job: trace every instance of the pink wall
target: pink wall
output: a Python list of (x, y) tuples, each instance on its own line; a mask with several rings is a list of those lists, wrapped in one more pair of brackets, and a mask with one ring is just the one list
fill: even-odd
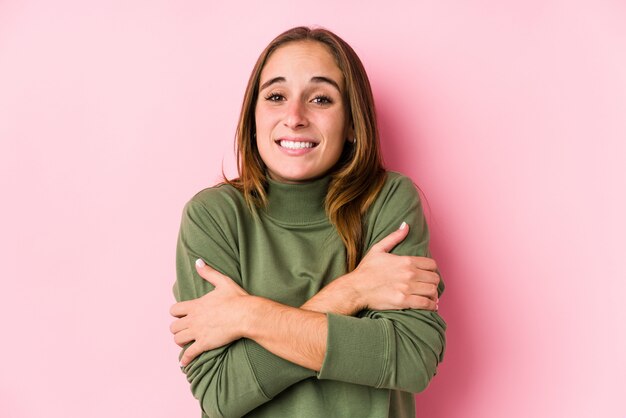
[(416, 398), (421, 417), (626, 417), (626, 313), (623, 300), (626, 293), (626, 7), (622, 1), (408, 2), (317, 1), (314, 5), (288, 1), (260, 2), (256, 5), (198, 1), (5, 1), (0, 2), (0, 186), (3, 194), (0, 221), (2, 343), (0, 347), (0, 417), (197, 417), (197, 406), (176, 363), (178, 350), (168, 330), (175, 241), (182, 206), (194, 192), (217, 181), (222, 165), (233, 174), (232, 137), (245, 83), (257, 54), (276, 33), (298, 24), (320, 24), (337, 32), (354, 46), (369, 71), (378, 104), (387, 166), (412, 176), (426, 193), (430, 207), (433, 251), (448, 286), (440, 308), (449, 325), (447, 357), (430, 388)]

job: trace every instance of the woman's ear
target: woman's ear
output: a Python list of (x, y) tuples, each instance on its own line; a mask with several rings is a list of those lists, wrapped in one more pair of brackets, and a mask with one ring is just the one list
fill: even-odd
[(355, 143), (354, 128), (351, 124), (350, 126), (347, 130), (346, 136), (346, 140), (351, 143)]

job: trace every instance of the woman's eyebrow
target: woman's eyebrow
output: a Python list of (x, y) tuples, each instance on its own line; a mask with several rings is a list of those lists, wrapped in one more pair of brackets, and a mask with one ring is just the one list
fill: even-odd
[(337, 82), (330, 78), (322, 76), (316, 76), (311, 78), (311, 82), (318, 83), (326, 83), (330, 84), (336, 88), (340, 93), (342, 91), (341, 90)]
[[(342, 92), (337, 82), (330, 78), (323, 76), (313, 76), (310, 81), (314, 83), (327, 83), (331, 85), (336, 88), (340, 92)], [(270, 79), (264, 83), (260, 86), (259, 91), (261, 91), (273, 84), (286, 82), (286, 78), (282, 76), (278, 76)]]
[(279, 76), (280, 77), (275, 77), (267, 81), (261, 85), (259, 91), (261, 91), (273, 84), (286, 81), (285, 77)]

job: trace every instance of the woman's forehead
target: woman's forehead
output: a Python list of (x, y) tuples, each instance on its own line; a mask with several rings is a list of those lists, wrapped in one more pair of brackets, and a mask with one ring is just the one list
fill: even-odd
[(297, 41), (283, 45), (272, 52), (261, 71), (260, 84), (261, 86), (269, 80), (277, 78), (282, 78), (287, 82), (300, 78), (308, 80), (317, 77), (325, 77), (335, 80), (338, 85), (343, 89), (343, 76), (342, 72), (338, 66), (333, 55), (328, 46), (316, 41)]

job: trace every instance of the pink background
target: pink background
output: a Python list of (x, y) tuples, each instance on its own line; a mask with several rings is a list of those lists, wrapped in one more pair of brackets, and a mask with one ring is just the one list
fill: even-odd
[(0, 409), (1, 417), (199, 417), (198, 407), (177, 364), (178, 351), (169, 332), (176, 235), (183, 205), (195, 192), (218, 181), (221, 168), (234, 174), (233, 135), (245, 85), (253, 63), (264, 46), (280, 31), (299, 24), (318, 24), (334, 30), (356, 49), (369, 72), (377, 102), (388, 168), (409, 174), (425, 192), (430, 208), (432, 248), (448, 287), (440, 309), (449, 326), (447, 356), (429, 390), (417, 396), (418, 417), (626, 417), (626, 218), (626, 4), (617, 0), (558, 1), (374, 2), (352, 1), (274, 2), (138, 1), (22, 1), (0, 0), (0, 183), (2, 194), (0, 225), (1, 280)]

